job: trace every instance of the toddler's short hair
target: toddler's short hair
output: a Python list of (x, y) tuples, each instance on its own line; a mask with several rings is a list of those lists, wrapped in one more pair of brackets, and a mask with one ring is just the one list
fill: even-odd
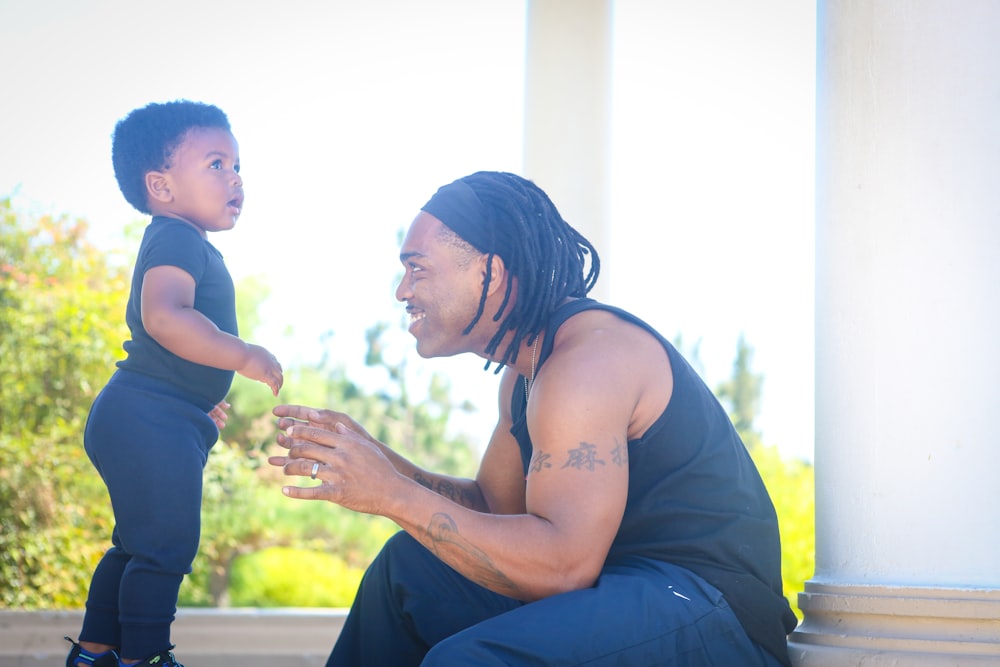
[(112, 143), (112, 159), (115, 176), (122, 194), (131, 205), (142, 213), (150, 214), (145, 179), (147, 172), (163, 169), (167, 166), (173, 152), (192, 128), (212, 128), (231, 129), (227, 116), (218, 108), (212, 105), (184, 100), (163, 103), (153, 103), (133, 111), (116, 123)]

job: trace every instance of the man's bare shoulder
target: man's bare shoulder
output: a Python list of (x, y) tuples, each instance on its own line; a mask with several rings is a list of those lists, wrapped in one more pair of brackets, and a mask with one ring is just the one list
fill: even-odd
[(552, 352), (539, 375), (539, 381), (571, 400), (617, 404), (619, 410), (628, 412), (629, 438), (639, 437), (666, 408), (672, 392), (672, 373), (669, 357), (660, 340), (649, 331), (608, 311), (592, 310), (583, 312), (567, 320), (556, 335)]

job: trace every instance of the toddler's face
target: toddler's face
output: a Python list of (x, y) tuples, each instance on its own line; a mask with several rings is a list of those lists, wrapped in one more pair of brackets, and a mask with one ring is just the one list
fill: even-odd
[(241, 212), (244, 201), (243, 184), (238, 172), (240, 167), (238, 145), (232, 133), (222, 128), (192, 128), (177, 147), (171, 157), (170, 164), (161, 172), (167, 177), (170, 199), (159, 213), (184, 220), (205, 232), (233, 229)]

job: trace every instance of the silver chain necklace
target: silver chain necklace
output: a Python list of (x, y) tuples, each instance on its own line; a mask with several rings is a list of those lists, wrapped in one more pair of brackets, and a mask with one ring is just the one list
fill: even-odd
[(530, 383), (529, 378), (525, 377), (524, 380), (524, 386), (526, 405), (528, 400), (530, 388), (534, 381), (536, 369), (536, 356), (539, 337), (536, 335), (532, 348), (531, 367)]

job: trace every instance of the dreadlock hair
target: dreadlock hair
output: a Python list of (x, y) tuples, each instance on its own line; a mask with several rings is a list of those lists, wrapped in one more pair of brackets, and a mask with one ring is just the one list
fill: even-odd
[(116, 123), (112, 141), (112, 160), (117, 183), (127, 202), (142, 213), (150, 214), (145, 180), (146, 174), (151, 171), (161, 170), (168, 166), (173, 153), (189, 131), (194, 128), (219, 128), (230, 131), (230, 125), (227, 116), (215, 106), (183, 100), (164, 103), (153, 103), (133, 111)]
[[(484, 350), (488, 354), (495, 353), (505, 335), (512, 330), (517, 332), (505, 350), (495, 371), (497, 374), (508, 362), (515, 363), (522, 341), (532, 343), (544, 327), (549, 316), (566, 297), (585, 297), (596, 283), (600, 269), (599, 255), (593, 245), (580, 233), (564, 220), (546, 193), (531, 181), (511, 173), (482, 171), (460, 179), (472, 189), (489, 212), (497, 250), (488, 251), (488, 261), (498, 254), (508, 269), (505, 297), (492, 320), (501, 322), (499, 328)], [(468, 334), (482, 317), (491, 276), (487, 273), (477, 313), (464, 332)], [(500, 319), (510, 301), (515, 275), (518, 283), (516, 301), (508, 313)]]

